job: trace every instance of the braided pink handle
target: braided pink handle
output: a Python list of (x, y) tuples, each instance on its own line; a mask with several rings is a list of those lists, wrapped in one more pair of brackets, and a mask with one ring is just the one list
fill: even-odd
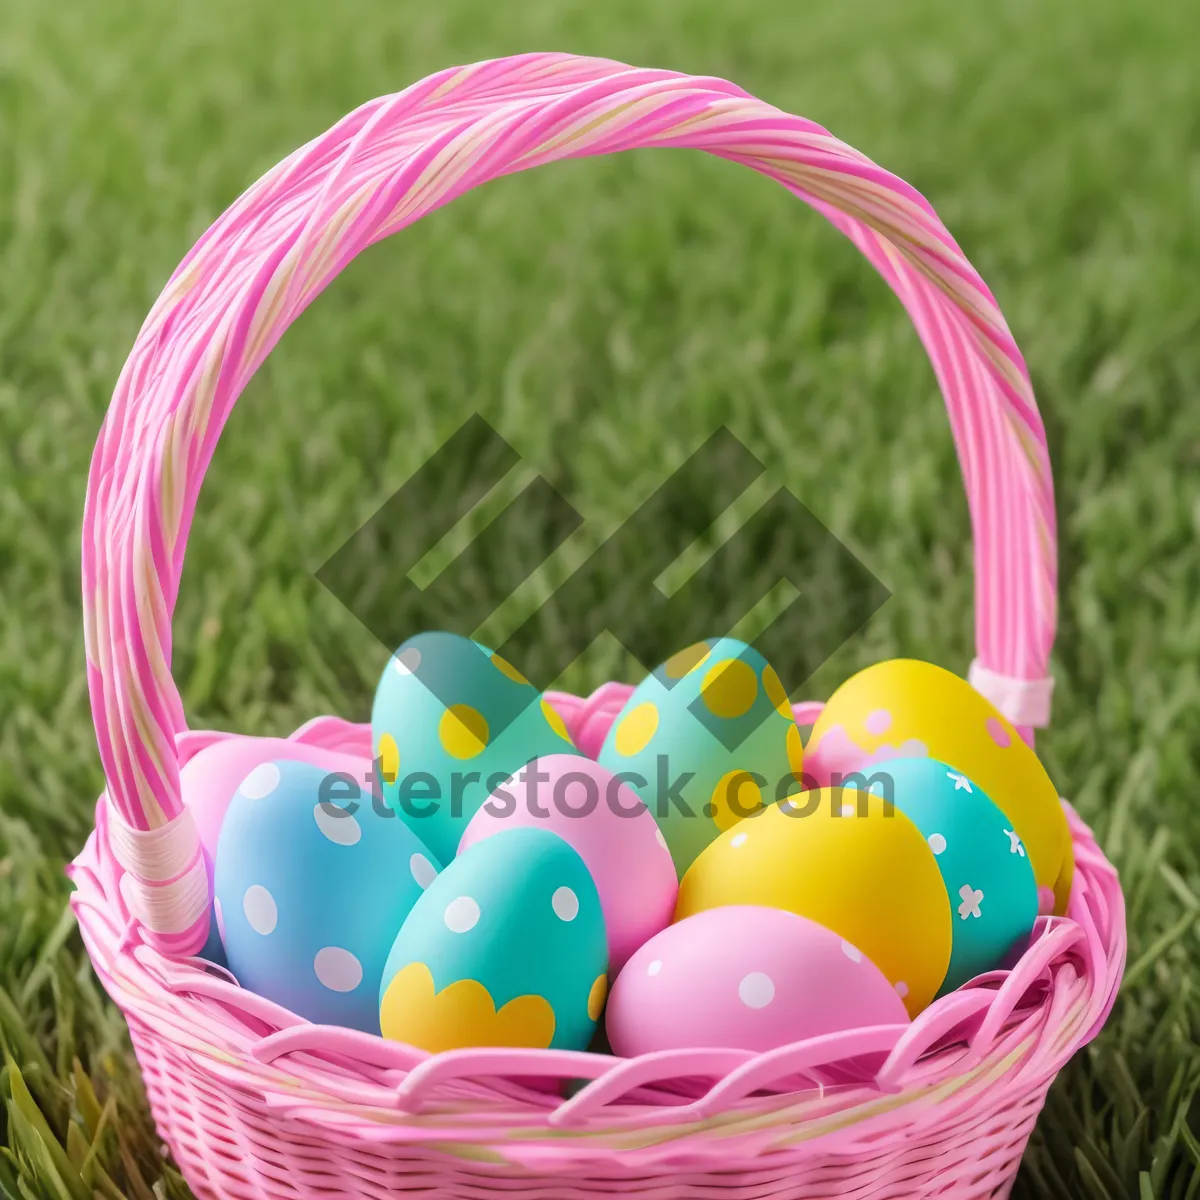
[(148, 317), (122, 372), (92, 460), (83, 531), (83, 599), (91, 702), (125, 878), (125, 900), (151, 940), (169, 953), (193, 950), (204, 936), (209, 903), (194, 830), (180, 803), (176, 738), (187, 726), (171, 673), (171, 621), (188, 533), (201, 481), (234, 401), (291, 322), (359, 251), (489, 179), (557, 160), (650, 146), (698, 148), (752, 167), (778, 181), (829, 219), (873, 263), (905, 305), (929, 354), (947, 404), (965, 478), (975, 536), (978, 658), (971, 677), (1024, 726), (1043, 722), (1048, 694), (1045, 670), (1056, 623), (1056, 541), (1053, 490), (1044, 434), (1024, 362), (991, 295), (922, 195), (813, 123), (780, 111), (724, 81), (559, 54), (533, 54), (445, 70), (403, 91), (368, 103), (269, 171), (211, 226), (177, 269)]

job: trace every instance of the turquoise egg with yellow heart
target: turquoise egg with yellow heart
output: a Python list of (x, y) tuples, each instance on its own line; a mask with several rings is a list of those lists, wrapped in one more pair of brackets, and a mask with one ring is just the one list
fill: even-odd
[(501, 831), (470, 846), (451, 862), (418, 900), (397, 935), (386, 963), (378, 998), (382, 1036), (433, 1052), (471, 1046), (516, 1046), (540, 1048), (584, 1049), (591, 1039), (607, 995), (607, 934), (597, 889), (580, 855), (562, 838), (548, 830), (527, 827)]
[(757, 649), (735, 638), (725, 637), (698, 642), (670, 657), (639, 684), (613, 722), (597, 760), (638, 794), (658, 821), (680, 877), (720, 831), (801, 790), (802, 743), (785, 690), (776, 672)]
[(418, 634), (403, 643), (386, 665), (376, 692), (372, 713), (373, 748), (384, 802), (417, 832), (442, 865), (449, 863), (472, 816), (496, 787), (538, 756), (576, 752), (562, 718), (527, 679), (508, 661), (468, 638), (448, 632), (432, 631)]
[(890, 759), (865, 770), (861, 781), (850, 776), (843, 784), (843, 802), (853, 806), (853, 787), (864, 784), (890, 798), (897, 810), (910, 820), (925, 838), (946, 888), (951, 913), (951, 952), (946, 974), (937, 994), (943, 996), (979, 974), (1006, 967), (1026, 947), (1038, 914), (1038, 891), (1033, 869), (1024, 845), (1002, 810), (967, 775), (932, 757)]
[(230, 800), (219, 834), (214, 861), (214, 911), (228, 966), (242, 986), (309, 1020), (378, 1034), (378, 987), (395, 934), (437, 872), (432, 855), (409, 826), (359, 788), (352, 777), (311, 763), (281, 759), (259, 763), (244, 779)]

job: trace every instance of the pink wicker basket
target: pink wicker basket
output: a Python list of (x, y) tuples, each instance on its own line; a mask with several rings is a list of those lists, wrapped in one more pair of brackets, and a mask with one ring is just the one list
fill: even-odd
[[(812, 123), (768, 106), (727, 82), (562, 55), (536, 54), (448, 70), (364, 106), (267, 173), (208, 230), (174, 274), (143, 327), (121, 376), (91, 464), (83, 536), (83, 584), (90, 697), (107, 784), (91, 838), (72, 868), (75, 911), (96, 972), (127, 1018), (158, 1128), (192, 1187), (202, 1197), (381, 1197), (408, 1192), (446, 1197), (844, 1197), (1005, 1196), (1055, 1072), (1101, 1028), (1113, 1002), (1125, 960), (1124, 904), (1115, 872), (1069, 809), (1078, 867), (1067, 917), (1040, 919), (1033, 944), (1013, 970), (981, 978), (930, 1006), (911, 1026), (871, 1028), (807, 1041), (757, 1056), (731, 1049), (666, 1052), (631, 1060), (559, 1051), (471, 1050), (432, 1055), (356, 1032), (315, 1026), (245, 991), (194, 957), (207, 932), (209, 897), (195, 829), (179, 798), (179, 765), (220, 734), (189, 732), (171, 673), (171, 621), (189, 527), (202, 477), (237, 396), (289, 324), (359, 251), (487, 179), (556, 160), (647, 146), (699, 148), (768, 174), (824, 215), (874, 264), (905, 305), (935, 365), (960, 455), (976, 540), (978, 656), (970, 677), (1028, 735), (1048, 718), (1050, 682), (1045, 676), (1056, 611), (1054, 500), (1044, 434), (1022, 358), (990, 293), (921, 195)], [(553, 697), (581, 746), (596, 746), (629, 690), (610, 683), (589, 698)], [(304, 742), (369, 751), (369, 730), (326, 716), (292, 735)], [(819, 704), (796, 709), (810, 723)]]

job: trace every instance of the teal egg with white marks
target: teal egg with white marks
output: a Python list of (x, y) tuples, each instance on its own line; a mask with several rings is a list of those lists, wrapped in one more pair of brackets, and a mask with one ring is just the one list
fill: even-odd
[(580, 1050), (588, 1046), (607, 995), (607, 937), (598, 891), (581, 857), (566, 841), (548, 830), (515, 827), (473, 844), (452, 861), (416, 902), (396, 937), (385, 966), (378, 996), (382, 1036), (433, 1052), (469, 1046), (515, 1046)]
[(353, 778), (310, 763), (282, 759), (259, 764), (246, 776), (231, 799), (221, 827), (214, 859), (214, 910), (228, 966), (242, 986), (315, 1023), (341, 1025), (378, 1035), (378, 994), (384, 966), (396, 932), (436, 873), (431, 853), (409, 827), (357, 786)]
[(926, 840), (944, 882), (950, 904), (951, 924), (951, 955), (939, 996), (953, 990), (977, 975), (1003, 967), (1025, 946), (1038, 914), (1037, 884), (1027, 851), (1004, 812), (966, 775), (933, 758), (896, 758), (870, 768), (873, 790), (890, 789), (894, 806), (915, 825)]
[(669, 658), (636, 687), (610, 729), (597, 760), (636, 792), (657, 819), (680, 877), (717, 835), (739, 821), (801, 790), (802, 744), (785, 689), (773, 668), (755, 648), (728, 636), (696, 643)]
[(389, 660), (377, 688), (372, 713), (372, 743), (385, 803), (416, 831), (443, 865), (452, 859), (469, 820), (496, 787), (534, 759), (544, 755), (576, 752), (562, 718), (527, 679), (501, 656), (458, 634), (434, 631), (418, 634), (404, 642)]

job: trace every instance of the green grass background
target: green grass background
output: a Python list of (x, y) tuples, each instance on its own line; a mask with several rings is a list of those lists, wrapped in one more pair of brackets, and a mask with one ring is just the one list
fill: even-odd
[[(543, 0), (539, 3), (230, 0), (166, 5), (149, 0), (3, 0), (0, 16), (0, 1031), (5, 1057), (0, 1193), (21, 1197), (186, 1196), (153, 1133), (121, 1020), (101, 994), (68, 916), (62, 865), (82, 844), (101, 782), (85, 694), (78, 589), (78, 532), (89, 453), (123, 358), (166, 277), (206, 225), (268, 166), (359, 103), (448, 64), (531, 49), (565, 49), (732, 78), (773, 103), (814, 118), (923, 190), (993, 288), (1028, 359), (1051, 439), (1061, 517), (1062, 604), (1054, 727), (1038, 742), (1048, 768), (1119, 866), (1129, 907), (1130, 969), (1109, 1026), (1056, 1082), (1024, 1163), (1020, 1197), (1191, 1197), (1200, 1193), (1200, 995), (1200, 555), (1200, 6), (1185, 1), (758, 0)], [(898, 303), (842, 239), (775, 185), (723, 162), (666, 151), (564, 165), (486, 186), (356, 261), (285, 338), (233, 414), (200, 504), (177, 615), (176, 668), (193, 725), (282, 733), (319, 710), (365, 718), (382, 653), (310, 573), (472, 411), (482, 411), (535, 467), (557, 479), (595, 530), (610, 527), (722, 420), (869, 565), (895, 595), (865, 631), (811, 682), (818, 695), (870, 660), (900, 651), (966, 669), (972, 629), (970, 531), (948, 429), (929, 367)], [(598, 646), (566, 680), (579, 690), (631, 669), (614, 646)]]

